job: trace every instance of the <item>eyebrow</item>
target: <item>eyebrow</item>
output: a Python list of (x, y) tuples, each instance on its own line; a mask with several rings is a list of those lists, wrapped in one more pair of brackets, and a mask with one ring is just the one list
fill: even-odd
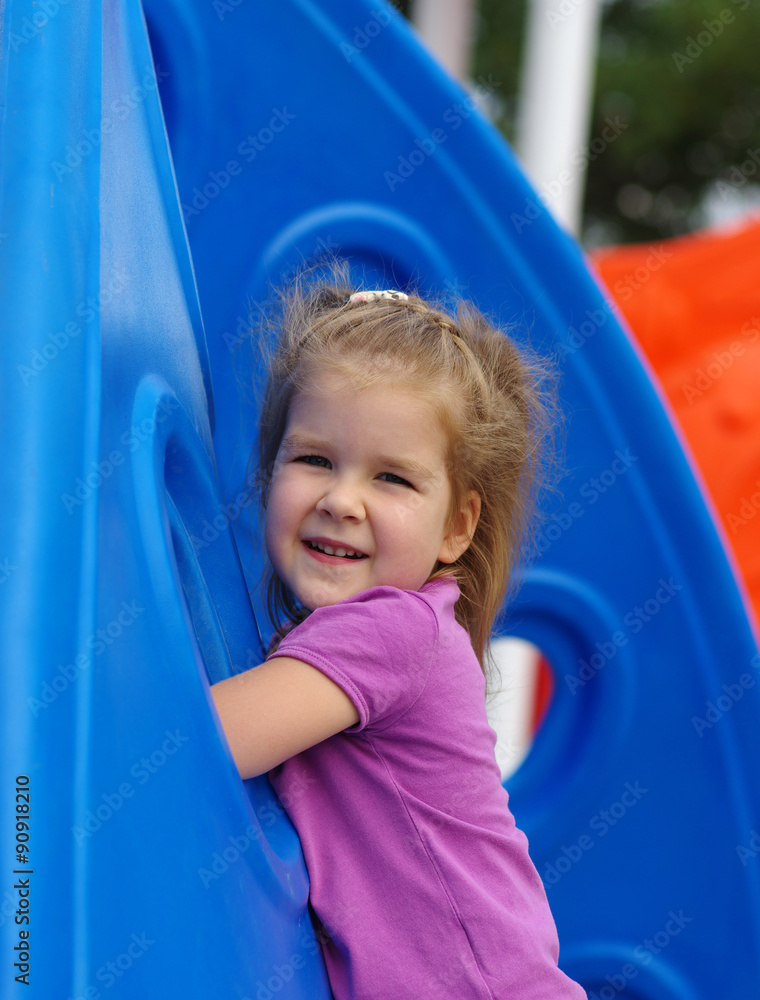
[[(437, 478), (435, 474), (425, 466), (412, 459), (378, 455), (375, 460), (381, 465), (400, 472), (407, 472), (424, 481), (432, 481)], [(281, 447), (288, 452), (302, 451), (306, 452), (313, 451), (317, 453), (330, 450), (330, 445), (326, 442), (297, 434), (290, 434), (284, 438)]]

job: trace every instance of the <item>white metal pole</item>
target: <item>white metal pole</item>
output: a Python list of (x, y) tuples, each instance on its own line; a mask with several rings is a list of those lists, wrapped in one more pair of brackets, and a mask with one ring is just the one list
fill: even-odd
[(601, 7), (601, 0), (530, 0), (525, 40), (518, 111), (516, 151), (527, 174), (558, 222), (575, 234), (579, 234), (588, 157), (584, 154), (588, 143)]
[(464, 84), (470, 79), (472, 52), (474, 41), (476, 0), (414, 0), (411, 11), (411, 20), (426, 46), (455, 79)]

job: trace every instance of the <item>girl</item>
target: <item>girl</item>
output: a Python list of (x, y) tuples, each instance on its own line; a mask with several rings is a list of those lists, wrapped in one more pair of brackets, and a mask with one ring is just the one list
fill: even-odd
[(542, 883), (529, 857), (525, 835), (515, 827), (495, 756), (496, 735), (487, 722), (485, 703), (489, 634), (529, 535), (546, 433), (553, 411), (536, 378), (541, 369), (468, 303), (459, 304), (456, 320), (420, 298), (395, 291), (354, 292), (346, 266), (334, 261), (328, 282), (295, 281), (281, 296), (280, 326), (261, 418), (257, 467), (269, 570), (267, 601), (273, 624), (285, 615), (265, 663), (211, 688), (241, 778), (267, 773), (299, 833), (310, 880), (310, 907), (323, 926), (322, 948), (335, 1000), (585, 1000), (585, 992), (557, 968), (558, 940)]

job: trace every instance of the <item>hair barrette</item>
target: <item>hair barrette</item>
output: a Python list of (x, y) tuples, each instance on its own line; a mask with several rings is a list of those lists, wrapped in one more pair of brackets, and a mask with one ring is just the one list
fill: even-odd
[(348, 304), (370, 302), (378, 300), (392, 300), (407, 301), (409, 297), (407, 294), (397, 290), (375, 290), (371, 291), (362, 291), (351, 294), (348, 299)]

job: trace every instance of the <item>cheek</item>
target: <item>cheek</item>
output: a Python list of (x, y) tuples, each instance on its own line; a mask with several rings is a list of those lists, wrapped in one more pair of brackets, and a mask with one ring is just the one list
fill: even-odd
[(382, 532), (389, 539), (397, 541), (419, 532), (419, 508), (415, 497), (406, 502), (393, 504), (383, 511), (383, 515), (377, 522), (376, 530)]
[(428, 496), (423, 495), (417, 492), (410, 492), (406, 496), (403, 504), (400, 509), (400, 519), (402, 523), (416, 526), (422, 524), (426, 524), (431, 517), (436, 505), (434, 501)]
[(264, 533), (267, 546), (277, 544), (278, 541), (286, 540), (298, 532), (302, 522), (311, 508), (312, 500), (308, 487), (298, 475), (289, 474), (287, 471), (273, 477), (268, 498)]
[(277, 530), (276, 519), (272, 513), (271, 503), (269, 503), (264, 529), (264, 539), (265, 549), (270, 560), (275, 565), (277, 561), (276, 545), (277, 535)]
[(267, 504), (264, 533), (265, 543), (268, 551), (281, 540), (288, 526), (288, 522), (291, 520), (290, 511), (289, 492), (281, 488), (281, 483), (275, 479), (271, 486)]
[(412, 494), (409, 499), (386, 511), (381, 523), (375, 531), (381, 531), (384, 537), (395, 550), (399, 550), (409, 555), (419, 549), (434, 544), (434, 537), (438, 537), (439, 520), (437, 506), (429, 503), (418, 494)]

